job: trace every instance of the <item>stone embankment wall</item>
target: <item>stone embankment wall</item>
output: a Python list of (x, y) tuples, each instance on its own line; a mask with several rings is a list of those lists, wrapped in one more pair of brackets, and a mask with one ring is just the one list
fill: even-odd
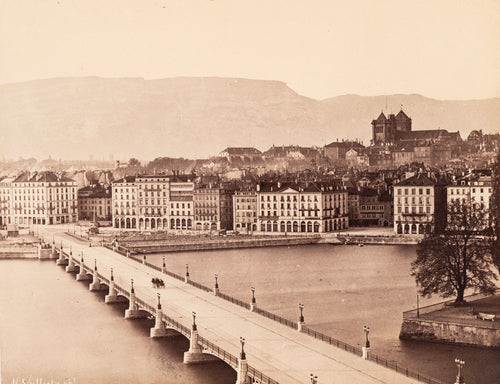
[(460, 344), (475, 345), (490, 347), (500, 348), (500, 329), (489, 326), (481, 327), (455, 323), (416, 319), (403, 320), (399, 337), (401, 339), (439, 342)]
[(0, 247), (0, 259), (29, 259), (38, 258), (38, 248), (34, 246), (11, 246), (9, 247)]
[(361, 244), (365, 245), (413, 245), (418, 244), (420, 238), (416, 237), (393, 236), (369, 235), (349, 235), (339, 234), (335, 237), (326, 237), (321, 240), (320, 243), (340, 244), (353, 245)]
[(314, 244), (319, 242), (320, 238), (316, 237), (300, 238), (285, 237), (281, 238), (268, 239), (264, 238), (237, 240), (210, 241), (190, 243), (161, 244), (141, 243), (120, 244), (120, 245), (137, 253), (152, 253), (175, 252), (186, 251), (209, 250), (224, 249), (247, 248), (259, 247), (282, 246), (288, 246)]

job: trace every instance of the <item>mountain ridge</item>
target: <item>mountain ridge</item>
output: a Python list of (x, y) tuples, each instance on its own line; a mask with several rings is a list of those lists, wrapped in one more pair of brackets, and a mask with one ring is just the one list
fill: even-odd
[(360, 139), (367, 145), (371, 136), (371, 120), (379, 115), (381, 110), (397, 113), (402, 105), (407, 115), (413, 118), (413, 130), (440, 128), (459, 132), (464, 140), (472, 129), (481, 129), (486, 133), (496, 133), (500, 124), (500, 98), (472, 100), (438, 100), (415, 94), (364, 96), (349, 94), (318, 100), (297, 93), (282, 81), (216, 77), (180, 77), (148, 80), (141, 78), (108, 78), (92, 76), (88, 77), (63, 77), (0, 85), (0, 128), (3, 134), (0, 152), (5, 157), (22, 157), (80, 159), (89, 157), (106, 158), (111, 154), (120, 159), (135, 157), (147, 159), (163, 156), (198, 158), (214, 155), (227, 146), (254, 146), (264, 151), (272, 145), (293, 144), (308, 146), (322, 146), (338, 139)]

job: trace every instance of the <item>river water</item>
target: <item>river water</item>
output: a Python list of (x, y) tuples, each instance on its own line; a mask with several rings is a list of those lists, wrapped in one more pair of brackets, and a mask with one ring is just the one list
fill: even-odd
[[(361, 346), (364, 340), (363, 325), (371, 327), (370, 339), (374, 353), (441, 380), (445, 383), (453, 383), (456, 375), (455, 356), (465, 360), (464, 376), (468, 384), (500, 383), (500, 352), (481, 348), (399, 341), (398, 337), (402, 311), (416, 307), (416, 286), (409, 273), (410, 265), (415, 256), (415, 246), (344, 246), (314, 245), (308, 246), (177, 253), (165, 255), (167, 268), (178, 274), (184, 274), (188, 263), (191, 279), (211, 287), (214, 283), (214, 274), (218, 274), (220, 290), (239, 299), (251, 301), (250, 287), (254, 286), (258, 306), (292, 320), (299, 319), (298, 303), (304, 303), (305, 324), (316, 330), (354, 345)], [(0, 345), (2, 377), (9, 384), (13, 379), (34, 377), (80, 383), (166, 383), (234, 383), (236, 373), (222, 362), (198, 366), (185, 366), (182, 362), (183, 352), (189, 348), (186, 339), (149, 340), (149, 329), (153, 324), (151, 320), (127, 321), (122, 317), (126, 305), (104, 305), (103, 294), (89, 293), (87, 283), (76, 282), (73, 275), (67, 274), (52, 261), (37, 261), (9, 260), (0, 262)], [(161, 266), (163, 255), (150, 255), (148, 261)], [(421, 306), (439, 301), (437, 297), (430, 300), (420, 299)]]

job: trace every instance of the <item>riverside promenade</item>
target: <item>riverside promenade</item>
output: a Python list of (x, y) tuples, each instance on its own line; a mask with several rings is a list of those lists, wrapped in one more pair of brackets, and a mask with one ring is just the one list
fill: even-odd
[[(235, 369), (238, 374), (238, 383), (256, 382), (265, 383), (311, 383), (311, 373), (317, 376), (317, 383), (417, 383), (418, 381), (355, 355), (303, 333), (266, 318), (257, 313), (238, 306), (221, 298), (159, 272), (130, 258), (124, 257), (110, 250), (99, 247), (88, 247), (88, 243), (80, 241), (61, 232), (50, 231), (40, 235), (47, 241), (54, 241), (58, 246), (62, 245), (65, 253), (71, 251), (73, 258), (73, 268), (80, 263), (83, 255), (83, 275), (80, 270), (78, 277), (87, 274), (90, 279), (93, 271), (98, 272), (91, 285), (110, 284), (111, 268), (118, 293), (134, 301), (131, 296), (131, 280), (132, 278), (137, 307), (131, 309), (149, 312), (168, 316), (157, 319), (154, 329), (158, 330), (166, 323), (168, 328), (176, 330), (193, 341), (193, 328), (197, 330), (196, 337), (205, 354), (216, 355)], [(156, 289), (152, 287), (151, 281), (152, 277), (160, 277), (166, 283), (164, 288)], [(241, 337), (245, 338), (243, 355), (240, 341)], [(196, 313), (196, 327), (193, 327), (193, 311)], [(152, 335), (162, 335), (162, 332), (152, 331)], [(190, 350), (196, 352), (196, 346), (191, 345)], [(360, 339), (365, 339), (360, 329)]]

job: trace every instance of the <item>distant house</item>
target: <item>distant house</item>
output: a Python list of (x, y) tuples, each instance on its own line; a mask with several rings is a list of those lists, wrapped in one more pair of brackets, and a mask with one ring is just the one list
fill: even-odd
[(308, 160), (317, 158), (319, 155), (319, 151), (314, 148), (295, 146), (274, 146), (274, 145), (262, 154), (265, 158), (280, 159), (286, 159), (301, 160), (308, 159)]
[(242, 160), (242, 161), (247, 159), (253, 161), (251, 160), (262, 159), (262, 152), (257, 149), (253, 147), (228, 147), (221, 151), (218, 155), (218, 157), (222, 157), (227, 159), (229, 161), (238, 160)]
[(336, 141), (338, 142), (333, 142), (329, 144), (324, 147), (324, 156), (334, 161), (339, 160), (346, 160), (346, 153), (352, 149), (357, 150), (361, 150), (365, 147), (362, 144), (356, 141), (340, 141), (342, 142)]

